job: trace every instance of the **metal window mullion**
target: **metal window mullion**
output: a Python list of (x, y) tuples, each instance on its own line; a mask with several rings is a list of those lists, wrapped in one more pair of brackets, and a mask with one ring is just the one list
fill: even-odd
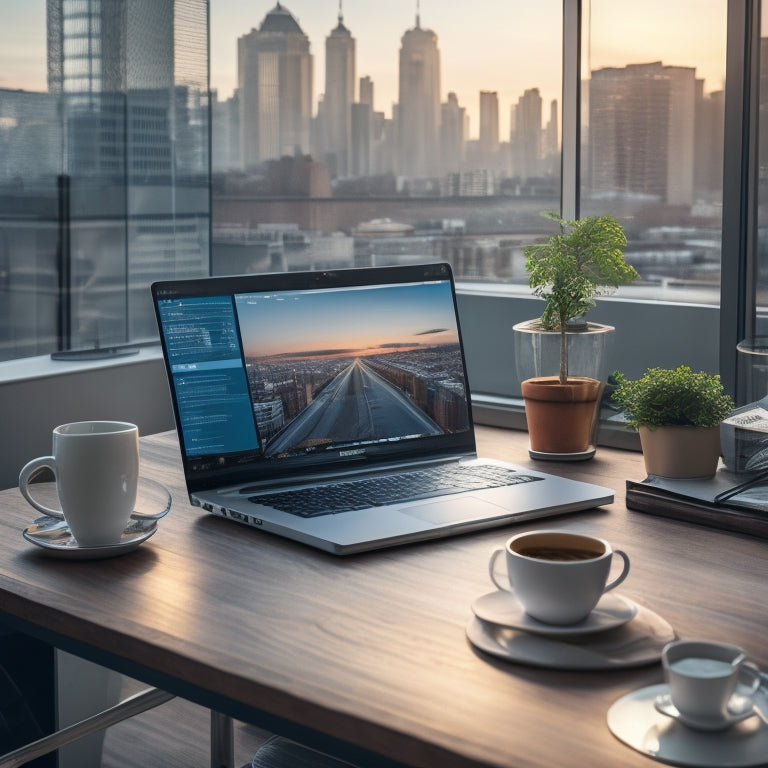
[(561, 215), (567, 219), (577, 219), (579, 215), (580, 184), (581, 98), (581, 54), (582, 0), (563, 0), (562, 96), (561, 186)]
[(720, 318), (720, 373), (725, 388), (739, 400), (741, 384), (738, 380), (738, 361), (737, 344), (754, 331), (756, 300), (755, 292), (757, 251), (756, 247), (757, 179), (758, 158), (757, 153), (758, 123), (760, 26), (760, 0), (729, 0), (727, 14), (727, 39), (724, 136)]

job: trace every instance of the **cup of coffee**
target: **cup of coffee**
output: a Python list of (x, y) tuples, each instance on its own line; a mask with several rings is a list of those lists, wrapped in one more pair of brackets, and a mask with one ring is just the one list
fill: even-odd
[(727, 722), (730, 718), (728, 707), (732, 698), (736, 693), (748, 699), (752, 698), (761, 684), (761, 673), (755, 665), (747, 661), (745, 652), (738, 646), (716, 642), (679, 640), (667, 644), (662, 652), (662, 662), (666, 679), (669, 685), (670, 700), (679, 713), (682, 719), (701, 724)]
[[(37, 458), (27, 463), (20, 472), (19, 487), (24, 498), (37, 510), (47, 515), (65, 519), (78, 545), (84, 547), (118, 544), (135, 506), (139, 471), (138, 428), (134, 424), (112, 421), (85, 421), (61, 425), (54, 429), (52, 455)], [(53, 472), (61, 509), (52, 509), (35, 500), (31, 491), (34, 487), (33, 478), (46, 468)]]
[[(628, 575), (630, 563), (627, 554), (620, 550), (613, 550), (608, 542), (596, 537), (559, 530), (540, 530), (516, 535), (509, 539), (503, 549), (498, 549), (492, 554), (489, 564), (490, 578), (499, 589), (512, 591), (528, 614), (539, 621), (557, 625), (574, 624), (586, 618), (595, 607), (603, 594), (621, 584)], [(621, 573), (610, 582), (609, 577), (614, 553), (624, 561)], [(503, 553), (506, 560), (507, 580), (501, 580), (496, 572), (496, 562)]]

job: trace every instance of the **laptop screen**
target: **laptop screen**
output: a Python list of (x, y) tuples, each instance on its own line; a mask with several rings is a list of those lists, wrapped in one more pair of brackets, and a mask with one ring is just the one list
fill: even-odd
[(426, 451), (474, 450), (469, 398), (451, 275), (447, 265), (434, 265), (278, 275), (253, 275), (155, 284), (153, 290), (187, 475), (198, 478), (202, 488), (224, 473), (231, 482), (277, 478), (298, 472), (323, 472), (328, 466), (391, 461)]

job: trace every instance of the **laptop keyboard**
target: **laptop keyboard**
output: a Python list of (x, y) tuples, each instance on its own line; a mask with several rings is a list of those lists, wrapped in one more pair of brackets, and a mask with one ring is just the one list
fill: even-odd
[(490, 465), (474, 466), (457, 465), (433, 467), (392, 474), (364, 478), (315, 487), (263, 494), (249, 497), (249, 501), (306, 518), (372, 507), (430, 498), (475, 490), (513, 485), (543, 479), (536, 476), (525, 474), (507, 467)]

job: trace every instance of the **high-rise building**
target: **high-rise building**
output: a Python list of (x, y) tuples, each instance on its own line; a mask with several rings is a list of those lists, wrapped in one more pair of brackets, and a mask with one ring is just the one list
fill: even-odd
[(590, 88), (590, 142), (588, 182), (594, 192), (621, 194), (647, 195), (666, 203), (689, 205), (694, 202), (694, 172), (697, 86), (694, 68), (665, 66), (660, 61), (646, 64), (634, 64), (621, 68), (604, 68), (593, 71)]
[(369, 104), (373, 110), (374, 104), (374, 85), (370, 77), (371, 76), (362, 76), (359, 81), (359, 102), (362, 104)]
[(373, 82), (369, 76), (364, 76), (359, 79), (359, 102), (351, 105), (351, 157), (350, 172), (353, 177), (362, 177), (373, 174), (374, 144)]
[(291, 13), (279, 3), (265, 17), (259, 29), (254, 29), (238, 39), (238, 80), (241, 114), (240, 124), (241, 158), (246, 168), (251, 168), (264, 161), (279, 158), (284, 155), (307, 154), (310, 150), (313, 60), (310, 51), (310, 42)]
[(515, 173), (523, 180), (535, 177), (540, 175), (540, 166), (542, 135), (542, 101), (538, 87), (526, 90), (519, 99), (515, 109), (514, 122), (514, 135), (511, 137), (514, 151), (513, 162)]
[(480, 91), (480, 105), (479, 147), (481, 160), (486, 168), (491, 167), (499, 148), (499, 108), (497, 91)]
[(219, 101), (217, 92), (214, 88), (211, 92), (211, 109), (212, 135), (216, 137), (211, 146), (211, 164), (213, 172), (219, 172), (237, 170), (243, 166), (240, 160), (239, 121), (240, 116), (239, 101), (239, 95), (237, 91), (229, 98), (223, 101)]
[(457, 96), (454, 92), (449, 92), (446, 103), (441, 104), (440, 140), (442, 173), (455, 173), (462, 169), (465, 146), (465, 108), (460, 107)]
[(402, 38), (399, 59), (399, 90), (397, 115), (398, 163), (401, 175), (413, 178), (424, 178), (439, 174), (440, 76), (440, 57), (436, 35), (433, 31), (421, 28), (418, 13), (415, 27), (405, 32)]
[[(130, 339), (150, 338), (156, 333), (147, 286), (154, 280), (184, 275), (202, 275), (207, 271), (210, 204), (209, 148), (208, 15), (207, 0), (107, 0), (85, 3), (80, 0), (47, 0), (47, 58), (49, 91), (57, 97), (63, 139), (58, 194), (63, 227), (69, 232), (58, 259), (64, 265), (62, 306), (63, 346), (106, 346)], [(82, 293), (91, 297), (92, 306), (83, 305), (75, 298)], [(184, 179), (184, 195), (177, 194), (179, 180)]]
[(330, 167), (335, 170), (334, 176), (346, 176), (349, 172), (349, 162), (351, 154), (351, 108), (354, 101), (355, 73), (355, 40), (343, 23), (343, 17), (340, 6), (337, 25), (326, 39), (324, 114), (324, 123), (325, 151)]

